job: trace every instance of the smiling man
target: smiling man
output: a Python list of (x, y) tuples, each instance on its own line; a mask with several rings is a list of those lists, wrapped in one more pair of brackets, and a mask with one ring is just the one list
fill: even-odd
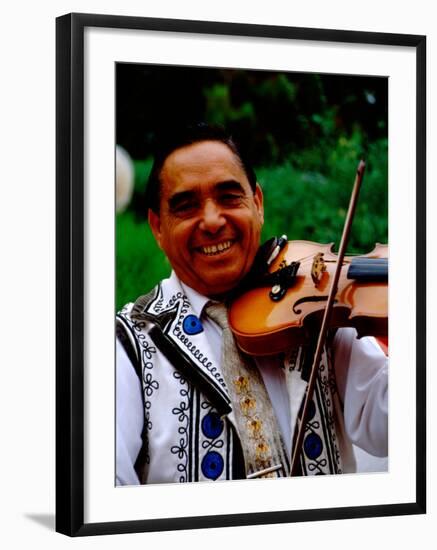
[[(162, 143), (156, 154), (147, 189), (149, 223), (158, 244), (167, 256), (173, 270), (171, 276), (133, 304), (128, 304), (117, 316), (117, 383), (116, 484), (127, 484), (202, 481), (288, 476), (290, 472), (290, 460), (299, 412), (306, 388), (308, 365), (311, 359), (311, 346), (301, 346), (279, 356), (248, 357), (237, 349), (229, 330), (223, 304), (250, 271), (257, 256), (264, 217), (262, 191), (251, 168), (232, 139), (223, 130), (203, 125), (192, 127)], [(355, 468), (352, 442), (374, 456), (387, 456), (387, 359), (372, 338), (357, 339), (353, 329), (341, 329), (329, 339), (323, 357), (300, 463), (300, 475), (352, 472)]]
[(159, 213), (149, 209), (149, 222), (156, 240), (167, 256), (177, 276), (185, 284), (208, 297), (224, 295), (234, 288), (251, 267), (258, 248), (263, 221), (262, 190), (255, 180), (250, 182), (238, 157), (224, 142), (206, 140), (179, 148), (170, 154), (164, 162), (160, 175), (160, 198)]

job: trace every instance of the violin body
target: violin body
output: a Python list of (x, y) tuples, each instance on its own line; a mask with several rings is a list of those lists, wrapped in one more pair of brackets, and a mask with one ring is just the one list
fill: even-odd
[[(337, 262), (337, 256), (333, 251), (333, 244), (321, 244), (308, 241), (288, 241), (269, 267), (269, 273), (278, 274), (277, 283), (252, 288), (239, 296), (231, 303), (229, 310), (229, 322), (240, 349), (251, 355), (268, 355), (275, 354), (305, 343), (315, 335), (322, 320), (330, 285)], [(388, 245), (377, 244), (371, 253), (360, 256), (345, 256), (342, 265), (329, 326), (333, 327), (355, 326), (359, 337), (370, 335), (377, 336), (387, 336), (388, 324)], [(289, 277), (291, 270), (295, 274)], [(296, 266), (293, 271), (289, 266)]]

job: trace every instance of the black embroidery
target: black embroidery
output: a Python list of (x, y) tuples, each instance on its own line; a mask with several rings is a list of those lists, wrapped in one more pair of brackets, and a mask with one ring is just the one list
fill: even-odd
[(187, 312), (190, 305), (188, 299), (182, 292), (178, 292), (178, 293), (172, 296), (169, 300), (167, 304), (167, 308), (171, 308), (178, 301), (183, 300), (183, 308), (181, 308), (185, 311), (181, 311), (180, 314), (181, 315)]
[(172, 414), (178, 417), (179, 424), (178, 429), (178, 433), (180, 436), (178, 444), (171, 447), (170, 452), (177, 456), (180, 462), (177, 466), (177, 469), (179, 473), (180, 471), (179, 482), (185, 482), (189, 481), (188, 476), (188, 469), (189, 455), (188, 451), (189, 437), (189, 424), (190, 420), (189, 415), (191, 405), (189, 391), (189, 386), (187, 381), (177, 370), (173, 374), (174, 378), (179, 381), (181, 387), (178, 394), (183, 398), (180, 402), (179, 406), (172, 408)]
[(153, 379), (153, 378), (150, 372), (146, 373), (147, 372), (144, 372), (143, 379), (144, 390), (145, 394), (147, 397), (151, 397), (154, 391), (154, 390), (158, 389), (159, 385), (157, 381)]
[(150, 308), (153, 309), (154, 312), (159, 313), (163, 310), (164, 306), (163, 305), (163, 301), (164, 303), (162, 288), (161, 283), (159, 283), (157, 288), (155, 300), (150, 304)]
[(146, 476), (143, 465), (150, 464), (150, 458), (148, 442), (149, 438), (149, 433), (153, 427), (151, 416), (151, 398), (154, 392), (159, 389), (159, 383), (153, 376), (153, 355), (157, 352), (156, 348), (147, 338), (144, 332), (147, 322), (139, 317), (129, 316), (129, 309), (126, 305), (121, 311), (119, 315), (125, 322), (132, 332), (136, 341), (137, 349), (137, 353), (139, 356), (141, 372), (137, 372), (140, 378), (142, 385), (142, 389), (144, 409), (144, 424), (142, 434), (142, 438), (143, 444), (135, 464), (135, 468), (141, 481), (144, 482)]
[(298, 347), (297, 347), (292, 350), (287, 359), (287, 366), (290, 372), (294, 371), (296, 368), (300, 371), (300, 366), (298, 363), (298, 356), (300, 348)]
[(195, 359), (204, 367), (205, 367), (215, 380), (220, 384), (223, 389), (227, 390), (226, 384), (223, 378), (217, 368), (213, 366), (211, 361), (202, 353), (186, 334), (183, 329), (183, 323), (186, 313), (189, 311), (190, 305), (187, 297), (181, 293), (178, 293), (172, 297), (169, 302), (169, 307), (174, 305), (177, 300), (181, 300), (178, 319), (174, 328), (173, 331), (174, 336), (179, 340)]
[(333, 400), (334, 396), (337, 392), (337, 388), (336, 384), (335, 375), (329, 353), (325, 346), (325, 351), (320, 364), (318, 380), (320, 389), (319, 396), (323, 413), (322, 420), (324, 429), (329, 430), (329, 435), (326, 439), (329, 449), (326, 451), (331, 454), (333, 465), (333, 472), (338, 474), (342, 473), (340, 452), (337, 441), (335, 410)]
[(151, 318), (145, 319), (143, 315), (150, 315), (144, 310), (157, 308), (147, 302), (148, 295), (137, 301), (134, 307), (136, 314), (133, 312), (132, 317), (136, 319), (136, 323), (138, 323), (138, 327), (144, 327), (147, 320), (157, 324), (166, 335), (170, 327), (174, 323), (173, 312), (176, 314), (176, 307), (178, 317), (173, 329), (172, 333), (198, 362), (203, 366), (218, 383), (227, 395), (227, 388), (224, 380), (217, 368), (213, 366), (211, 361), (206, 357), (188, 337), (183, 329), (183, 322), (190, 308), (190, 304), (187, 297), (180, 291), (171, 297), (164, 308), (160, 308), (162, 314), (155, 319)]
[(167, 359), (181, 374), (189, 379), (191, 383), (202, 389), (202, 390), (221, 412), (221, 414), (225, 414), (231, 411), (229, 399), (219, 386), (212, 382), (203, 369), (199, 369), (184, 352), (178, 344), (158, 327), (154, 325), (149, 332), (150, 337), (157, 347), (164, 355)]
[(144, 402), (144, 420), (143, 441), (143, 446), (142, 455), (146, 464), (150, 464), (150, 458), (148, 445), (149, 433), (153, 427), (151, 419), (151, 397), (155, 390), (159, 390), (159, 383), (154, 379), (152, 374), (153, 368), (152, 355), (156, 353), (156, 349), (147, 339), (142, 329), (147, 325), (144, 320), (132, 319), (132, 326), (136, 334), (137, 340), (141, 351), (142, 371), (142, 386)]
[[(319, 366), (313, 397), (306, 421), (302, 453), (300, 459), (300, 463), (303, 475), (313, 474), (317, 475), (342, 473), (341, 464), (341, 459), (336, 428), (336, 421), (335, 396), (338, 395), (329, 344), (327, 344), (324, 349)], [(286, 365), (299, 370), (299, 364), (306, 363), (310, 360), (307, 353), (297, 361), (293, 354)], [(301, 378), (306, 379), (303, 375), (304, 367)]]

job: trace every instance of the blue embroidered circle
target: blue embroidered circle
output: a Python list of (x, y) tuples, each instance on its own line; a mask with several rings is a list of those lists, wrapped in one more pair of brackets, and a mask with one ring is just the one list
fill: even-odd
[(215, 480), (220, 476), (223, 471), (224, 463), (223, 459), (220, 454), (214, 451), (209, 451), (204, 457), (202, 461), (201, 466), (202, 472), (206, 478), (210, 479)]
[(321, 438), (315, 433), (311, 433), (305, 438), (304, 445), (304, 450), (309, 459), (315, 459), (320, 456), (321, 452), (322, 452), (323, 446)]
[(217, 438), (221, 434), (223, 430), (224, 424), (218, 413), (214, 412), (209, 412), (203, 419), (201, 425), (202, 431), (205, 436), (212, 439)]
[(199, 318), (194, 315), (189, 315), (184, 319), (183, 324), (183, 329), (185, 333), (190, 335), (194, 335), (198, 334), (203, 331), (203, 327)]

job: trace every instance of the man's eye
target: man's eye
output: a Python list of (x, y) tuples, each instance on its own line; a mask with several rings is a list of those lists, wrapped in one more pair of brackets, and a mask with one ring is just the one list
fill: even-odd
[(223, 203), (228, 204), (234, 204), (238, 203), (242, 200), (243, 196), (241, 194), (235, 193), (227, 193), (222, 195), (221, 196), (220, 198)]
[(192, 201), (186, 201), (173, 206), (171, 209), (172, 212), (176, 214), (183, 214), (187, 212), (191, 211), (196, 208), (196, 203)]

